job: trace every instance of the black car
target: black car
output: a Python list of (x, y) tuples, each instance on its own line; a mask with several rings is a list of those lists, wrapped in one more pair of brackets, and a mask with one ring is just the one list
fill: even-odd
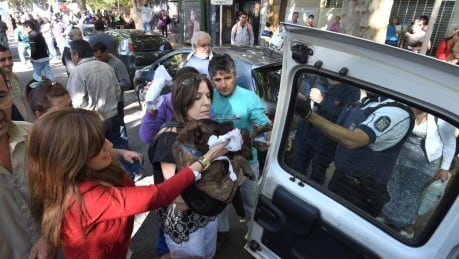
[[(240, 86), (253, 91), (260, 97), (265, 107), (267, 115), (272, 119), (275, 112), (279, 89), (282, 65), (282, 56), (280, 53), (264, 47), (213, 47), (212, 51), (217, 54), (222, 53), (228, 53), (233, 59), (236, 66), (237, 79), (236, 83)], [(136, 71), (133, 81), (136, 92), (139, 98), (139, 102), (143, 102), (143, 88), (147, 82), (153, 79), (156, 68), (160, 65), (164, 65), (169, 74), (173, 77), (178, 70), (182, 67), (192, 50), (191, 48), (184, 48), (175, 50), (165, 55), (154, 62), (150, 65)]]
[(167, 38), (162, 37), (161, 35), (146, 33), (142, 30), (130, 29), (117, 29), (115, 30), (111, 30), (104, 32), (115, 37), (118, 43), (118, 53), (119, 57), (127, 67), (131, 80), (133, 79), (136, 70), (151, 64), (159, 58), (173, 50), (173, 47)]

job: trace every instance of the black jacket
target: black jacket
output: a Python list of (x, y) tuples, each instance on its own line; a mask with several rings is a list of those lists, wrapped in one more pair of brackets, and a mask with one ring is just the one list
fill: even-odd
[(49, 53), (47, 45), (45, 40), (41, 33), (35, 32), (37, 31), (31, 30), (28, 35), (29, 37), (29, 41), (31, 52), (31, 58), (35, 60), (38, 59), (49, 57)]

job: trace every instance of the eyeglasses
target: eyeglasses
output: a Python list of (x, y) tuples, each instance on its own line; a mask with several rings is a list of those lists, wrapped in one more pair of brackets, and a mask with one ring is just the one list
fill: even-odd
[(11, 56), (6, 57), (0, 58), (0, 62), (4, 62), (8, 60), (8, 61), (12, 61), (13, 59), (13, 57)]

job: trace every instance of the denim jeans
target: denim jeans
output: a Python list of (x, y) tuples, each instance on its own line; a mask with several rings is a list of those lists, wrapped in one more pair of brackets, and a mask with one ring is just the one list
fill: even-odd
[(54, 81), (54, 77), (53, 75), (48, 61), (39, 62), (33, 61), (32, 64), (34, 72), (34, 74), (41, 76), (42, 72), (44, 72), (46, 77), (50, 80), (53, 81)]
[(142, 24), (145, 32), (151, 32), (151, 23), (149, 22), (143, 22)]
[(24, 52), (27, 50), (28, 55), (30, 56), (30, 48), (29, 44), (25, 43), (19, 42), (17, 46), (18, 46), (18, 51), (19, 57), (21, 61), (22, 64), (25, 64), (26, 62), (25, 55), (24, 57)]
[[(246, 179), (243, 182), (240, 187), (240, 193), (245, 213), (245, 219), (249, 221), (248, 225), (252, 223), (250, 221), (255, 208), (255, 204), (256, 194), (259, 176), (259, 164), (257, 160), (255, 163), (249, 163), (256, 177), (254, 181)], [(217, 216), (219, 224), (218, 229), (219, 232), (228, 232), (230, 229), (230, 225), (228, 217), (228, 207)]]

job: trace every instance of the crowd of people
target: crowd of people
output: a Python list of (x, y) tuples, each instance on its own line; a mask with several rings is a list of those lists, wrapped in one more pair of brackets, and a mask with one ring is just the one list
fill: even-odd
[[(117, 58), (112, 37), (103, 33), (104, 28), (102, 19), (95, 22), (96, 34), (85, 41), (79, 28), (73, 28), (67, 32), (70, 39), (63, 49), (62, 58), (69, 76), (66, 86), (56, 82), (49, 65), (50, 56), (46, 56), (46, 39), (31, 19), (23, 22), (31, 52), (34, 73), (24, 92), (12, 70), (13, 60), (10, 49), (0, 45), (0, 98), (3, 129), (0, 137), (6, 146), (14, 144), (16, 148), (11, 154), (0, 159), (5, 182), (20, 181), (21, 185), (8, 185), (0, 189), (1, 204), (11, 204), (2, 210), (1, 217), (11, 227), (6, 230), (9, 234), (14, 233), (16, 238), (8, 241), (0, 250), (0, 254), (8, 258), (54, 258), (55, 254), (69, 258), (126, 258), (135, 214), (157, 209), (161, 220), (160, 235), (164, 240), (162, 253), (172, 257), (189, 256), (212, 258), (217, 251), (217, 236), (224, 236), (229, 230), (227, 210), (216, 216), (205, 216), (190, 210), (179, 194), (196, 181), (214, 159), (225, 154), (228, 141), (218, 145), (199, 157), (196, 162), (178, 172), (171, 149), (175, 137), (188, 121), (212, 118), (219, 122), (234, 121), (235, 126), (252, 131), (253, 125), (262, 126), (270, 123), (258, 96), (236, 85), (236, 70), (234, 62), (229, 55), (214, 55), (211, 50), (211, 39), (208, 33), (199, 31), (194, 33), (191, 41), (194, 51), (188, 58), (182, 73), (174, 79), (172, 94), (164, 97), (172, 107), (157, 106), (146, 112), (140, 129), (148, 128), (149, 156), (154, 169), (155, 185), (138, 187), (133, 184), (143, 175), (129, 167), (143, 162), (142, 154), (129, 150), (127, 136), (123, 136), (123, 91), (131, 87), (125, 65)], [(254, 209), (256, 181), (246, 181), (240, 186), (243, 205), (241, 217), (248, 220)], [(254, 172), (258, 175), (258, 160), (253, 149), (253, 160), (249, 161)], [(175, 123), (167, 128), (149, 128), (168, 121)], [(166, 118), (158, 116), (162, 109), (168, 109), (170, 116)], [(27, 118), (29, 108), (35, 118)], [(147, 120), (154, 121), (164, 120), (155, 124), (149, 124)], [(34, 121), (34, 125), (16, 121)], [(236, 113), (241, 119), (232, 121)], [(180, 222), (186, 222), (186, 228), (182, 228)], [(28, 163), (14, 162), (28, 159)], [(108, 232), (112, 238), (105, 239)]]
[[(420, 52), (425, 38), (429, 22), (429, 18), (425, 15), (422, 15), (418, 18), (414, 19), (411, 23), (410, 27), (405, 33), (398, 17), (392, 17), (391, 21), (388, 25), (387, 30), (385, 44), (415, 52)], [(459, 26), (454, 26), (452, 34), (441, 40), (436, 49), (435, 56), (439, 59), (454, 64), (458, 64), (459, 59), (459, 45), (456, 43), (459, 42)], [(430, 40), (427, 45), (428, 50), (432, 48)]]
[[(253, 132), (255, 128), (271, 124), (260, 99), (256, 94), (237, 85), (235, 63), (229, 55), (212, 53), (210, 34), (203, 31), (194, 32), (191, 38), (193, 50), (172, 82), (172, 94), (160, 95), (167, 79), (150, 82), (145, 90), (150, 93), (148, 101), (156, 104), (148, 107), (142, 119), (139, 135), (147, 145), (155, 184), (135, 187), (135, 181), (142, 177), (139, 163), (143, 163), (143, 155), (130, 149), (124, 122), (124, 91), (131, 87), (126, 67), (117, 57), (116, 41), (104, 31), (106, 21), (102, 18), (95, 21), (87, 14), (84, 20), (93, 22), (97, 33), (84, 41), (80, 29), (59, 25), (60, 19), (52, 20), (57, 29), (33, 17), (17, 22), (16, 34), (23, 53), (29, 48), (34, 73), (24, 92), (13, 70), (13, 59), (8, 46), (0, 45), (0, 148), (6, 152), (0, 152), (0, 198), (1, 204), (0, 215), (6, 228), (0, 228), (0, 255), (5, 258), (54, 258), (56, 253), (68, 258), (126, 258), (135, 214), (156, 209), (160, 223), (159, 232), (157, 255), (174, 258), (212, 258), (230, 229), (227, 209), (214, 216), (204, 215), (192, 210), (180, 194), (204, 174), (212, 161), (226, 154), (227, 140), (197, 156), (196, 162), (178, 171), (172, 148), (177, 136), (188, 122), (210, 118), (218, 122), (231, 121), (235, 127)], [(433, 177), (432, 171), (438, 172), (438, 177), (445, 178), (453, 157), (454, 127), (426, 113), (397, 104), (389, 99), (368, 92), (359, 106), (348, 110), (343, 107), (359, 100), (360, 90), (329, 78), (304, 78), (297, 103), (301, 118), (293, 149), (295, 153), (294, 164), (296, 170), (305, 172), (312, 163), (312, 181), (324, 184), (326, 167), (334, 158), (336, 170), (328, 187), (369, 213), (393, 223), (409, 233), (417, 207), (404, 211), (407, 215), (398, 216), (396, 206), (408, 206), (421, 195), (423, 186)], [(241, 209), (238, 216), (251, 225), (259, 173), (257, 151), (253, 147), (250, 165), (257, 179), (243, 181), (240, 187)], [(412, 155), (432, 167), (419, 178), (412, 195), (404, 197), (400, 190), (407, 184), (401, 176), (411, 169), (402, 159)], [(238, 21), (232, 28), (231, 39), (232, 45), (254, 45), (254, 34), (246, 12), (240, 12)], [(69, 77), (66, 85), (56, 83), (48, 62), (62, 52), (61, 56)], [(348, 195), (356, 190), (369, 187), (360, 183), (359, 179), (367, 178), (370, 171), (365, 165), (379, 168), (374, 174), (371, 191), (364, 196)], [(48, 33), (61, 33), (63, 42), (57, 44), (59, 51), (50, 51)], [(446, 44), (457, 63), (457, 30)], [(151, 30), (151, 17), (142, 17), (142, 25), (145, 31)], [(339, 32), (341, 18), (337, 16), (331, 30)], [(376, 125), (367, 121), (370, 114), (379, 114)], [(386, 172), (392, 164), (397, 170), (389, 177)], [(308, 26), (314, 27), (314, 15), (307, 18)], [(298, 13), (294, 12), (291, 23), (298, 23)], [(167, 14), (163, 12), (161, 18), (167, 26)], [(401, 45), (414, 47), (408, 39)], [(422, 30), (427, 24), (415, 22)], [(28, 118), (29, 107), (35, 118)], [(348, 129), (350, 125), (357, 125), (354, 130)], [(431, 141), (430, 147), (423, 139)]]

